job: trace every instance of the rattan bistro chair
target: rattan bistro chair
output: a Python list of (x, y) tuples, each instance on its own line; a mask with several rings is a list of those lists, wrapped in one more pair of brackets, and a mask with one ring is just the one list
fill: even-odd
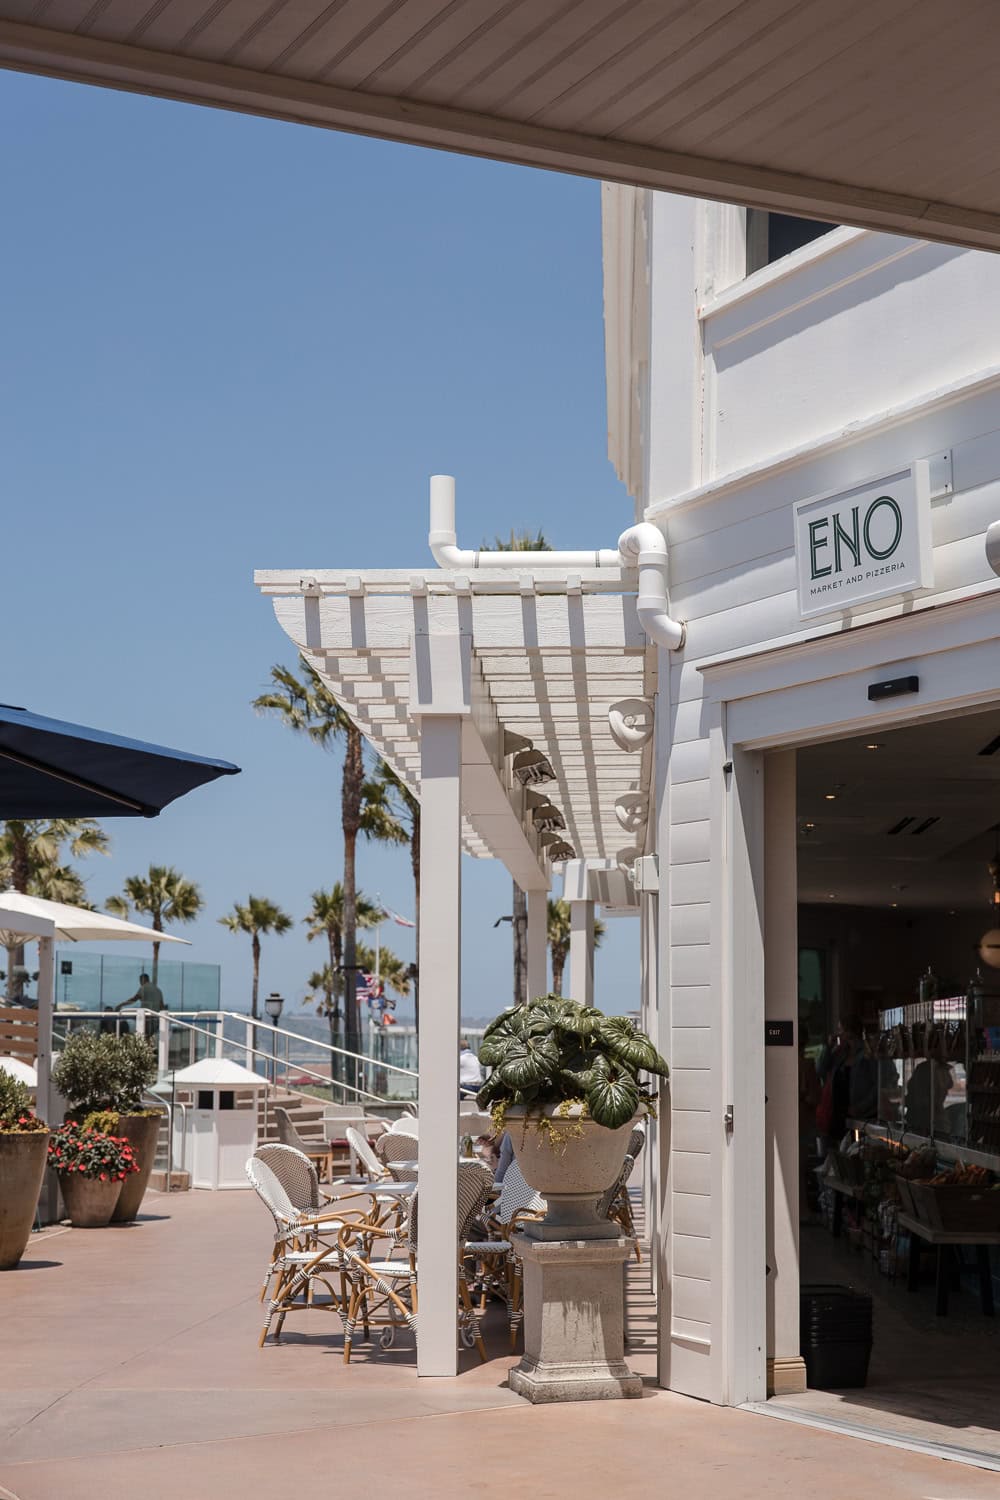
[(419, 1143), (415, 1136), (393, 1130), (382, 1134), (373, 1144), (376, 1153), (396, 1181), (412, 1181), (416, 1179), (419, 1156)]
[(485, 1310), (488, 1295), (498, 1295), (507, 1305), (511, 1350), (516, 1344), (518, 1329), (523, 1317), (523, 1271), (512, 1237), (524, 1223), (543, 1218), (547, 1207), (545, 1198), (526, 1182), (516, 1161), (512, 1161), (506, 1171), (499, 1196), (492, 1206), (488, 1220), (470, 1224), (469, 1237), (463, 1245), (463, 1255), (475, 1263), (473, 1287), (478, 1291), (480, 1316)]
[(628, 1185), (636, 1162), (644, 1148), (646, 1137), (645, 1130), (640, 1126), (632, 1129), (623, 1166), (614, 1184), (603, 1196), (598, 1205), (598, 1214), (617, 1223), (625, 1236), (633, 1240), (636, 1259), (641, 1262), (641, 1253), (635, 1228)]
[[(279, 1339), (285, 1315), (304, 1296), (300, 1306), (316, 1306), (337, 1312), (342, 1320), (348, 1304), (347, 1277), (337, 1238), (345, 1225), (355, 1220), (373, 1221), (383, 1211), (368, 1191), (352, 1192), (332, 1201), (320, 1193), (314, 1167), (303, 1154), (291, 1148), (273, 1144), (260, 1147), (246, 1165), (248, 1179), (274, 1220), (275, 1238), (271, 1261), (264, 1279), (260, 1301), (264, 1301), (273, 1278), (278, 1278), (258, 1344), (263, 1345), (276, 1317), (275, 1338)], [(312, 1281), (319, 1280), (330, 1294), (329, 1303), (314, 1303)], [(399, 1221), (394, 1203), (384, 1215), (391, 1228)]]
[(305, 1140), (296, 1129), (287, 1111), (280, 1106), (276, 1106), (274, 1112), (280, 1144), (297, 1150), (309, 1158), (314, 1164), (319, 1175), (326, 1173), (328, 1179), (332, 1178), (331, 1152), (327, 1143), (320, 1147)]
[[(418, 1248), (419, 1189), (415, 1189), (405, 1206), (406, 1222), (394, 1231), (388, 1231), (385, 1222), (347, 1225), (340, 1233), (339, 1243), (351, 1281), (350, 1301), (345, 1322), (344, 1363), (350, 1363), (354, 1334), (359, 1316), (366, 1327), (381, 1327), (380, 1344), (389, 1349), (399, 1328), (406, 1327), (417, 1333), (419, 1271)], [(459, 1332), (464, 1344), (476, 1347), (483, 1363), (487, 1354), (469, 1289), (461, 1252), (471, 1223), (483, 1211), (493, 1181), (490, 1169), (480, 1162), (458, 1163), (457, 1178), (459, 1235), (456, 1249), (459, 1259)], [(387, 1241), (390, 1253), (378, 1259), (375, 1252)], [(393, 1248), (406, 1252), (393, 1259)]]

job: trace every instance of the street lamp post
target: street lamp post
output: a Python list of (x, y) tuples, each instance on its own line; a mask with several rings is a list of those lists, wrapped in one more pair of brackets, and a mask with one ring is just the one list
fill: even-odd
[[(264, 1007), (273, 1027), (278, 1028), (284, 1003), (283, 997), (275, 991), (265, 998)], [(271, 1078), (272, 1090), (276, 1085), (276, 1030), (271, 1031), (271, 1045), (272, 1063)]]

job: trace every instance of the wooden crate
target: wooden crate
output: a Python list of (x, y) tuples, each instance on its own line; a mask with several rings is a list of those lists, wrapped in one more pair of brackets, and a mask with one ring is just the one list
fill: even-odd
[(911, 1182), (910, 1187), (916, 1217), (930, 1228), (951, 1233), (970, 1233), (980, 1230), (989, 1232), (1000, 1230), (1000, 1191), (957, 1184), (935, 1184)]

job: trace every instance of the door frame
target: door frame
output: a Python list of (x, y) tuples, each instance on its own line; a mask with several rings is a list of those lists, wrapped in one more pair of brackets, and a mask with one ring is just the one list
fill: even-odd
[[(734, 1108), (733, 1130), (722, 1150), (719, 1201), (713, 1212), (713, 1230), (721, 1239), (721, 1344), (714, 1383), (716, 1400), (733, 1406), (766, 1399), (766, 1241), (770, 1204), (767, 1199), (764, 1105), (764, 756), (768, 752), (900, 727), (1000, 703), (1000, 617), (995, 593), (945, 606), (938, 606), (772, 651), (701, 664), (712, 732), (712, 796), (713, 906), (719, 914), (716, 968), (721, 1003), (720, 1106)], [(916, 675), (918, 692), (873, 702), (867, 696), (871, 683)]]

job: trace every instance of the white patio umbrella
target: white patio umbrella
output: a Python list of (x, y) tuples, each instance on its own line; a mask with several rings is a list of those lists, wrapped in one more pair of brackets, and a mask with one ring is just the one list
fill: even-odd
[(0, 945), (7, 947), (37, 941), (39, 948), (38, 1010), (38, 1043), (36, 1097), (38, 1112), (48, 1120), (54, 1117), (51, 1087), (52, 1014), (54, 991), (54, 939), (59, 938), (68, 941), (157, 941), (189, 944), (187, 940), (105, 914), (9, 890), (0, 893)]
[(9, 890), (0, 893), (0, 946), (35, 940), (41, 934), (29, 924), (33, 921), (50, 924), (54, 936), (69, 941), (156, 941), (188, 944), (188, 940), (120, 919), (99, 911), (93, 911)]

